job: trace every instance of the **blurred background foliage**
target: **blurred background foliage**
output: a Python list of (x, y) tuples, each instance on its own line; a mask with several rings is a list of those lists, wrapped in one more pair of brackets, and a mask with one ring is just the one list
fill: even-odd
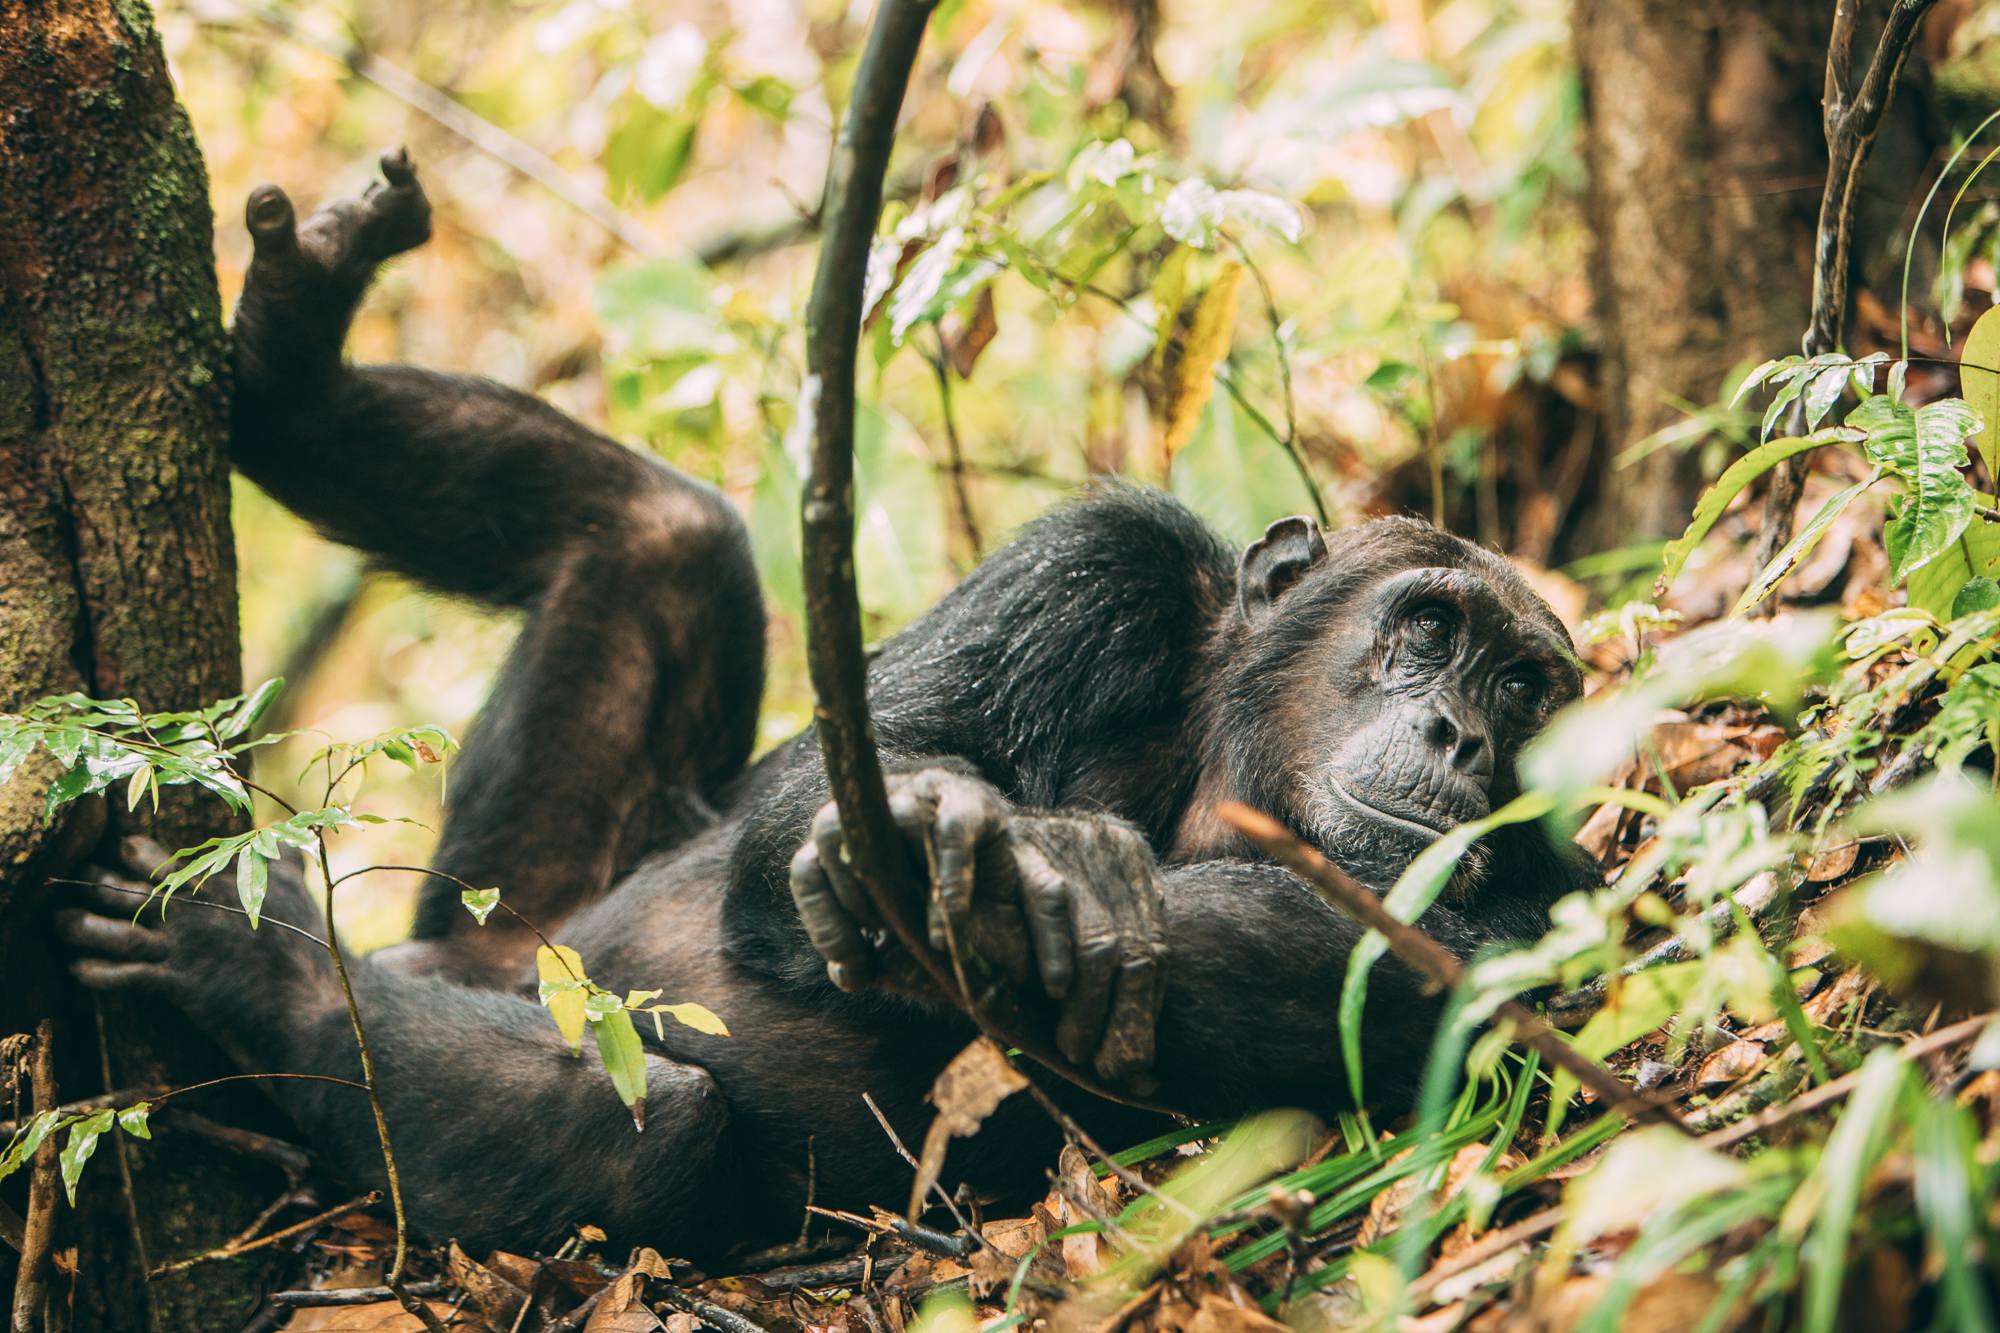
[[(877, 637), (916, 616), (1011, 529), (1093, 475), (1167, 484), (1231, 538), (1245, 541), (1276, 516), (1319, 509), (1334, 523), (1389, 508), (1428, 511), (1538, 567), (1591, 554), (1594, 568), (1651, 577), (1657, 545), (1606, 555), (1585, 545), (1582, 509), (1604, 485), (1592, 374), (1581, 92), (1567, 0), (1175, 1), (945, 0), (927, 38), (892, 169), (859, 425), (860, 579)], [(384, 275), (357, 323), (353, 355), (476, 372), (524, 388), (724, 489), (750, 519), (766, 583), (773, 649), (764, 740), (790, 735), (809, 715), (799, 623), (794, 423), (816, 199), (869, 7), (812, 0), (310, 0), (165, 0), (159, 23), (212, 174), (224, 299), (234, 298), (248, 254), (240, 200), (260, 180), (282, 184), (302, 206), (365, 186), (383, 146), (409, 145), (436, 206), (436, 238)], [(367, 570), (238, 481), (247, 678), (288, 677), (277, 725), (351, 738), (419, 720), (465, 729), (514, 626)], [(342, 902), (356, 943), (382, 943), (405, 930), (416, 877), (381, 874), (356, 883)], [(361, 807), (437, 821), (436, 778), (384, 768)], [(1747, 437), (1737, 416), (1691, 403), (1664, 447), (1723, 455)], [(1989, 88), (1993, 23), (1955, 22), (1951, 68), (1969, 89)], [(369, 861), (422, 864), (429, 835), (417, 829), (372, 841)], [(282, 785), (321, 741), (306, 735), (261, 768)], [(1585, 611), (1578, 587), (1550, 581), (1564, 615)]]

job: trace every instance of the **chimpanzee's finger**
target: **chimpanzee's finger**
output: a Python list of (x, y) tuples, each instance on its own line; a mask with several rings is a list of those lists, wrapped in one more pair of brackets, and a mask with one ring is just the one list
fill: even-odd
[(161, 969), (150, 963), (115, 962), (85, 956), (71, 962), (68, 969), (72, 977), (85, 988), (101, 991), (114, 991), (155, 988), (163, 984), (166, 976)]
[(980, 849), (1004, 833), (1004, 817), (983, 787), (970, 781), (946, 783), (937, 799), (932, 821), (936, 851), (936, 888), (930, 920), (931, 945), (938, 950), (945, 947), (944, 921), (948, 919), (954, 932), (963, 935), (973, 907)]
[(71, 947), (105, 959), (129, 962), (156, 962), (165, 960), (168, 953), (168, 942), (159, 932), (134, 925), (126, 920), (82, 908), (67, 908), (53, 913), (51, 925), (57, 938)]
[(130, 835), (119, 840), (120, 868), (143, 881), (149, 881), (158, 876), (166, 867), (172, 856), (163, 846), (151, 839), (140, 835)]
[(1101, 1076), (1115, 1080), (1149, 1067), (1153, 1063), (1158, 963), (1150, 951), (1142, 945), (1128, 948), (1118, 967), (1116, 995), (1110, 1006), (1108, 1019), (1094, 1059), (1094, 1067)]
[(1058, 1047), (1069, 1060), (1082, 1065), (1091, 1062), (1108, 1018), (1120, 964), (1118, 938), (1114, 923), (1094, 894), (1071, 885), (1066, 897), (1073, 935), (1073, 977), (1061, 1007), (1056, 1033)]
[(1060, 1001), (1067, 995), (1074, 975), (1072, 927), (1067, 900), (1067, 886), (1040, 850), (1026, 839), (1015, 839), (1012, 850), (1022, 907), (1042, 987), (1049, 997)]
[(795, 907), (814, 947), (826, 962), (830, 979), (842, 990), (855, 991), (864, 987), (873, 972), (873, 955), (855, 923), (841, 905), (827, 876), (823, 873), (820, 855), (815, 845), (806, 844), (791, 859), (789, 881)]
[(858, 926), (873, 929), (880, 925), (869, 899), (849, 864), (837, 806), (829, 801), (816, 815), (811, 826), (811, 840), (818, 853), (820, 869), (829, 882), (842, 907)]

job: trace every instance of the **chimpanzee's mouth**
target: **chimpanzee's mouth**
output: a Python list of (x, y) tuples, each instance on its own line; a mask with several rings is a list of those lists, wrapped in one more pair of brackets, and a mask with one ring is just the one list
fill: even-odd
[(1461, 822), (1430, 812), (1392, 812), (1354, 795), (1331, 773), (1325, 773), (1325, 779), (1336, 796), (1345, 802), (1372, 817), (1401, 827), (1430, 841), (1440, 837)]

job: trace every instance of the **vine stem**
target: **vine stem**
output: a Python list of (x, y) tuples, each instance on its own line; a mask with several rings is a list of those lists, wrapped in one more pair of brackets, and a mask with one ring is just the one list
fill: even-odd
[[(1837, 351), (1842, 341), (1848, 294), (1849, 256), (1857, 190), (1863, 168), (1921, 22), (1937, 0), (1895, 0), (1857, 89), (1853, 82), (1853, 45), (1860, 0), (1838, 0), (1829, 45), (1823, 101), (1823, 125), (1830, 158), (1817, 227), (1810, 323), (1801, 346), (1806, 357)], [(1811, 450), (1783, 461), (1774, 472), (1766, 496), (1754, 565), (1763, 570), (1790, 540)], [(1802, 394), (1791, 412), (1788, 434), (1799, 434), (1804, 412)], [(1771, 614), (1777, 605), (1775, 597), (1764, 604), (1763, 614)]]

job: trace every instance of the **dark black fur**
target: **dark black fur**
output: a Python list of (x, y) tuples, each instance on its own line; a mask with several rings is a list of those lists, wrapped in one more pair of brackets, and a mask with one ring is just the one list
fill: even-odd
[[(344, 326), (377, 262), (423, 238), (422, 200), (406, 161), (388, 160), (389, 185), (293, 230), (289, 205), (274, 190), (253, 196), (249, 217), (259, 248), (238, 316), (237, 466), (329, 533), (436, 587), (528, 611), (528, 624), (454, 778), (437, 868), (488, 885), (578, 950), (597, 982), (706, 1004), (732, 1028), (725, 1040), (670, 1025), (651, 1050), (646, 1131), (637, 1135), (594, 1060), (571, 1061), (532, 991), (523, 935), (473, 924), (443, 879), (428, 892), (416, 943), (355, 968), (410, 1207), (425, 1233), (526, 1249), (581, 1221), (692, 1255), (796, 1235), (810, 1177), (824, 1206), (893, 1202), (909, 1175), (860, 1099), (869, 1092), (908, 1140), (922, 1136), (926, 1087), (972, 1031), (955, 1010), (902, 995), (835, 990), (793, 904), (786, 873), (827, 793), (810, 731), (746, 768), (761, 687), (764, 615), (741, 522), (713, 490), (488, 381), (340, 363)], [(1392, 835), (1326, 812), (1313, 776), (1340, 736), (1380, 727), (1415, 768), (1397, 780), (1440, 809), (1471, 788), (1431, 764), (1479, 765), (1477, 730), (1501, 764), (1485, 799), (1507, 796), (1512, 753), (1540, 716), (1495, 720), (1515, 645), (1559, 640), (1561, 629), (1503, 561), (1417, 523), (1380, 523), (1320, 540), (1294, 524), (1239, 558), (1178, 504), (1156, 493), (1108, 487), (1039, 519), (879, 653), (868, 679), (885, 765), (903, 775), (942, 768), (984, 780), (1013, 808), (1127, 822), (1157, 859), (1167, 958), (1151, 1068), (1160, 1099), (1199, 1116), (1281, 1104), (1323, 1111), (1345, 1103), (1333, 1004), (1358, 930), (1290, 876), (1238, 846), (1212, 814), (1230, 796), (1279, 813), (1378, 883), (1409, 858)], [(253, 1069), (359, 1074), (352, 1040), (325, 958), (295, 936), (189, 907), (121, 934), (103, 898), (62, 919), (92, 983), (158, 987)], [(1576, 860), (1527, 828), (1491, 840), (1478, 881), (1425, 916), (1425, 926), (1459, 951), (1539, 929), (1547, 903), (1577, 880)], [(1439, 1005), (1398, 962), (1385, 959), (1371, 981), (1365, 1058), (1372, 1093), (1388, 1106), (1409, 1098)], [(348, 1089), (286, 1081), (273, 1090), (330, 1168), (363, 1180), (380, 1174), (366, 1103)], [(1056, 1140), (1042, 1112), (1018, 1098), (952, 1158), (951, 1174), (994, 1189), (1034, 1186)], [(1463, 570), (1462, 666), (1419, 678), (1405, 607), (1377, 594), (1410, 569)], [(1148, 1119), (1056, 1087), (1103, 1135), (1139, 1134)], [(277, 875), (266, 912), (312, 925), (316, 913), (294, 877)]]

